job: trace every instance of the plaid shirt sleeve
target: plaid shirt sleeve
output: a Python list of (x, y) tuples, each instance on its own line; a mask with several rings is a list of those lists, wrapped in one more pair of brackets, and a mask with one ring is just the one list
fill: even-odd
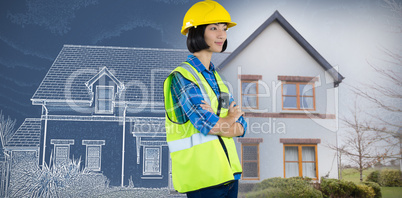
[[(200, 104), (202, 104), (203, 97), (199, 88), (197, 85), (186, 79), (179, 73), (175, 73), (172, 79), (172, 84), (171, 89), (175, 112), (178, 119), (181, 123), (186, 123), (189, 119), (196, 129), (205, 135), (207, 135), (211, 129), (215, 126), (219, 119), (217, 115), (201, 108)], [(247, 123), (242, 115), (236, 122), (240, 123), (243, 126), (244, 130), (242, 137), (245, 135), (247, 127)], [(235, 100), (231, 94), (230, 103)]]
[[(243, 126), (244, 130), (244, 132), (242, 136), (237, 136), (240, 137), (244, 137), (246, 133), (247, 129), (247, 123), (244, 118), (245, 117), (241, 116), (240, 117), (236, 122), (241, 124)], [(233, 96), (232, 95), (231, 93), (230, 95), (230, 100), (229, 104), (231, 104), (234, 100)], [(235, 106), (237, 106), (236, 104)]]
[(207, 135), (214, 126), (218, 122), (219, 118), (217, 115), (201, 108), (200, 104), (202, 104), (203, 97), (199, 88), (197, 85), (186, 79), (179, 73), (175, 73), (172, 79), (172, 84), (171, 88), (172, 96), (173, 101), (176, 114), (179, 120), (183, 123), (189, 120), (197, 130), (201, 132), (202, 134)]

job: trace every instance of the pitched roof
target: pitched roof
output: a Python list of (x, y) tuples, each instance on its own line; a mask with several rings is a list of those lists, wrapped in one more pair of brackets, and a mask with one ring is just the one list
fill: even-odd
[(19, 127), (15, 133), (7, 143), (5, 147), (7, 148), (5, 149), (22, 148), (26, 148), (39, 147), (40, 143), (41, 123), (41, 122), (40, 118), (26, 118), (22, 125)]
[(248, 37), (242, 44), (231, 53), (229, 57), (222, 62), (218, 68), (218, 71), (224, 67), (234, 58), (240, 53), (262, 32), (271, 24), (276, 21), (288, 32), (290, 36), (292, 36), (298, 43), (318, 64), (334, 78), (334, 86), (337, 87), (341, 81), (345, 78), (341, 74), (336, 71), (313, 47), (305, 40), (279, 12), (275, 11), (267, 20)]
[[(120, 96), (123, 101), (134, 102), (141, 102), (144, 96), (147, 101), (163, 102), (163, 82), (170, 72), (186, 59), (189, 54), (188, 50), (162, 49), (141, 48), (119, 47), (93, 46), (64, 45), (42, 82), (31, 99), (35, 105), (44, 101), (55, 101), (59, 102), (72, 101), (79, 101), (86, 102), (91, 101), (92, 97), (88, 85), (92, 85), (92, 81), (98, 74), (106, 74), (114, 80), (123, 84), (125, 89), (122, 96)], [(212, 61), (215, 65), (219, 65), (230, 53), (213, 54)]]

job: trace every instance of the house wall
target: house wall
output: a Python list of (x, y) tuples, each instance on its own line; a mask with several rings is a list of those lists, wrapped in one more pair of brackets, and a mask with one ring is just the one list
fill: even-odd
[(134, 187), (157, 188), (166, 187), (168, 186), (169, 172), (169, 151), (167, 146), (149, 146), (152, 147), (161, 147), (161, 175), (143, 175), (144, 163), (144, 146), (139, 146), (139, 163), (137, 163), (137, 149), (136, 145), (137, 145), (136, 137), (132, 137), (131, 133), (129, 138), (126, 137), (125, 165), (124, 184), (127, 187), (130, 183), (130, 179), (133, 183)]
[[(332, 178), (337, 178), (338, 174), (336, 152), (328, 148), (327, 145), (336, 145), (336, 133), (328, 130), (321, 126), (316, 124), (314, 120), (308, 119), (295, 119), (273, 118), (246, 118), (248, 125), (248, 131), (245, 137), (248, 138), (263, 138), (263, 142), (259, 144), (260, 176), (260, 180), (273, 177), (284, 177), (284, 161), (283, 144), (279, 142), (281, 138), (306, 138), (321, 139), (321, 142), (317, 146), (318, 168), (319, 178), (327, 175)], [(236, 143), (238, 154), (241, 159), (241, 145), (237, 140)], [(241, 182), (257, 182), (254, 180), (250, 180), (248, 181), (244, 180)], [(251, 130), (252, 124), (255, 127), (253, 133)]]
[[(313, 58), (283, 29), (279, 23), (273, 22), (239, 54), (228, 63), (220, 72), (228, 82), (228, 83), (236, 102), (240, 104), (241, 94), (241, 82), (238, 75), (261, 75), (262, 77), (258, 84), (259, 101), (257, 110), (244, 110), (245, 112), (264, 113), (279, 113), (291, 116), (295, 113), (307, 113), (303, 111), (296, 111), (282, 110), (281, 81), (277, 80), (279, 75), (290, 76), (318, 77), (319, 79), (315, 84), (315, 100), (316, 110), (308, 113), (337, 116), (337, 90), (333, 86), (333, 80)], [(317, 138), (322, 140), (318, 147), (318, 159), (319, 177), (326, 175), (329, 171), (329, 177), (337, 177), (337, 162), (335, 156), (336, 152), (329, 149), (324, 145), (328, 144), (335, 145), (336, 141), (337, 119), (288, 118), (281, 118), (269, 116), (264, 118), (258, 117), (247, 117), (248, 127), (246, 137), (264, 138), (260, 146), (260, 180), (271, 177), (284, 177), (283, 144), (279, 142), (279, 138)], [(239, 157), (241, 153), (241, 144), (237, 142), (237, 146)]]
[(269, 26), (240, 53), (234, 58), (220, 72), (228, 82), (236, 101), (240, 101), (240, 81), (237, 75), (262, 75), (262, 80), (259, 81), (259, 91), (260, 95), (259, 112), (281, 112), (281, 85), (278, 79), (278, 75), (295, 76), (300, 76), (319, 77), (319, 81), (316, 84), (316, 109), (315, 113), (327, 113), (332, 114), (336, 112), (335, 106), (335, 89), (333, 89), (333, 78), (326, 74), (322, 67), (282, 28), (279, 23), (275, 22)]
[[(102, 146), (101, 171), (110, 181), (110, 185), (116, 186), (120, 185), (121, 181), (122, 146), (122, 132), (123, 128), (122, 124), (118, 122), (96, 121), (68, 121), (48, 120), (47, 124), (46, 153), (45, 161), (49, 164), (50, 156), (55, 146), (49, 142), (53, 139), (74, 139), (74, 144), (70, 146), (70, 159), (81, 159), (83, 167), (85, 167), (86, 146), (82, 144), (82, 140), (105, 140), (105, 145)], [(42, 149), (43, 145), (41, 145)]]

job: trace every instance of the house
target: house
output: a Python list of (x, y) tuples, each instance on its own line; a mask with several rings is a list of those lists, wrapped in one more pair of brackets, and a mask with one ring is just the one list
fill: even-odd
[[(169, 155), (164, 124), (163, 81), (173, 69), (186, 59), (189, 52), (185, 50), (65, 45), (57, 57), (32, 98), (32, 104), (43, 107), (40, 118), (27, 118), (6, 146), (6, 150), (16, 164), (21, 156), (29, 155), (34, 162), (40, 165), (52, 163), (59, 165), (66, 163), (71, 159), (81, 159), (85, 169), (105, 175), (109, 179), (112, 186), (126, 186), (132, 182), (135, 187), (172, 187)], [(242, 105), (248, 125), (246, 137), (236, 139), (236, 144), (243, 168), (241, 183), (254, 183), (270, 177), (282, 177), (305, 176), (318, 180), (321, 176), (338, 177), (336, 152), (326, 147), (325, 144), (336, 144), (337, 106), (337, 87), (343, 78), (277, 11), (232, 53), (214, 54), (212, 61), (226, 80), (236, 101)]]
[(329, 149), (328, 145), (337, 145), (337, 87), (344, 77), (335, 70), (284, 18), (277, 10), (229, 56), (218, 68), (233, 89), (235, 100), (242, 104), (242, 108), (248, 123), (248, 131), (245, 138), (237, 138), (237, 150), (240, 155), (243, 171), (241, 183), (255, 183), (267, 178), (276, 177), (292, 177), (296, 176), (309, 177), (318, 180), (322, 177), (338, 178), (337, 155), (336, 151)]
[[(33, 105), (38, 105), (42, 107), (42, 115), (38, 118), (27, 118), (8, 143), (7, 150), (16, 160), (30, 152), (30, 159), (40, 165), (48, 164), (62, 165), (72, 159), (81, 159), (83, 168), (90, 171), (103, 174), (109, 179), (111, 186), (127, 186), (131, 182), (136, 187), (166, 187), (171, 184), (170, 177), (169, 157), (164, 122), (163, 89), (163, 82), (172, 70), (185, 60), (190, 53), (186, 50), (160, 49), (66, 45), (62, 49), (34, 94), (31, 100)], [(219, 64), (230, 54), (222, 53), (213, 57), (213, 61)], [(11, 165), (12, 170), (16, 165)]]

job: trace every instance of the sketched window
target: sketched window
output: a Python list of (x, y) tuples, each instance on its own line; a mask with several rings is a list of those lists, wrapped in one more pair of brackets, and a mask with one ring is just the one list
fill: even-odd
[(96, 86), (96, 103), (95, 105), (96, 113), (113, 113), (113, 109), (114, 91), (114, 87), (112, 86)]
[(86, 168), (92, 170), (100, 171), (101, 167), (101, 154), (100, 156), (101, 150), (101, 146), (87, 146), (87, 158)]
[(146, 175), (161, 175), (161, 171), (160, 160), (161, 162), (160, 153), (160, 148), (155, 148), (145, 147), (144, 150), (144, 169), (143, 174)]
[(243, 172), (242, 176), (244, 180), (259, 180), (259, 149), (258, 144), (242, 144), (242, 151), (241, 149), (242, 155), (242, 162)]
[(87, 170), (96, 171), (101, 171), (101, 165), (102, 149), (102, 145), (105, 145), (105, 141), (103, 140), (83, 140), (82, 144), (85, 145), (86, 145), (86, 150), (85, 167)]
[(51, 139), (50, 143), (54, 145), (54, 150), (53, 154), (54, 160), (55, 165), (60, 165), (67, 164), (69, 160), (70, 152), (70, 145), (74, 145), (74, 140), (66, 139)]
[(309, 110), (315, 110), (315, 92), (314, 87), (312, 83), (292, 82), (284, 82), (282, 85), (282, 99), (283, 109), (286, 110), (302, 110), (304, 109)]
[(55, 145), (55, 164), (60, 165), (65, 164), (68, 162), (69, 156), (69, 146), (67, 145)]
[(258, 109), (258, 81), (256, 81), (242, 80), (241, 83), (242, 93), (241, 91), (242, 98), (241, 96), (242, 104), (242, 108), (247, 109)]
[(317, 145), (284, 145), (284, 154), (285, 178), (296, 177), (300, 176), (301, 177), (307, 177), (317, 179), (318, 171), (317, 166), (316, 153)]

